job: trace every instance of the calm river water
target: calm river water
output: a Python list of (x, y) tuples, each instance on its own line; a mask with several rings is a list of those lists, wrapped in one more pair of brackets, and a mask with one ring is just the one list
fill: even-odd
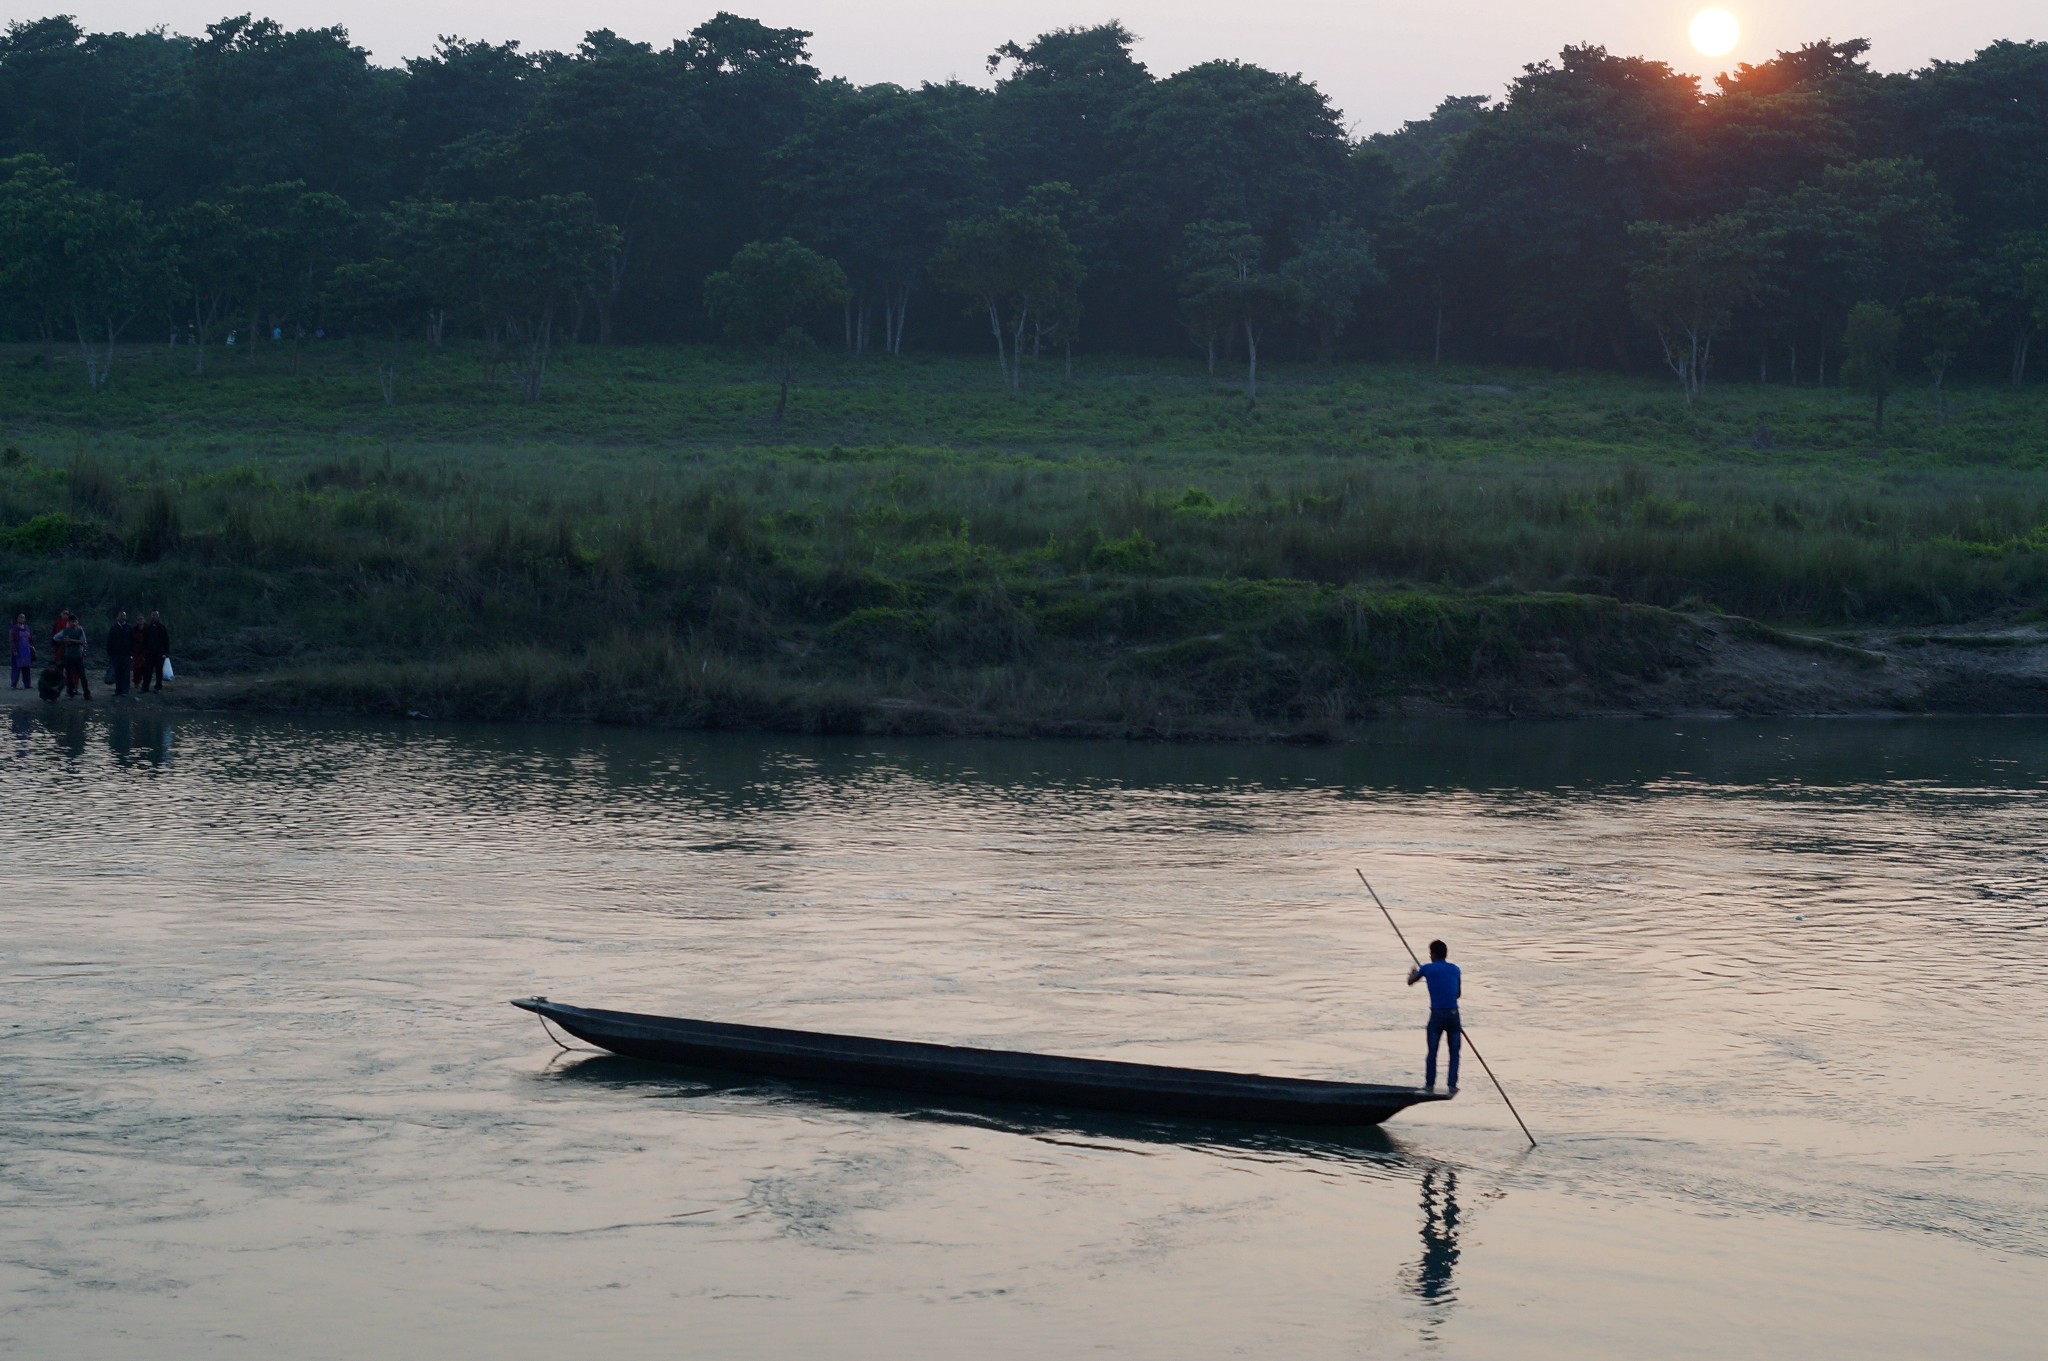
[[(699, 1357), (2041, 1357), (2048, 1308), (2048, 724), (2012, 722), (1649, 723), (1387, 727), (1365, 745), (1328, 750), (777, 739), (592, 730), (322, 724), (15, 711), (0, 786), (0, 1352), (24, 1358)], [(556, 1048), (510, 997), (1091, 1055), (1363, 1080), (1418, 1080), (1424, 1003), (1351, 867), (1364, 866), (1417, 943), (1442, 934), (1466, 970), (1466, 1018), (1543, 1144), (1530, 1152), (1476, 1067), (1459, 1099), (1344, 1137), (1137, 1123), (721, 1083)]]

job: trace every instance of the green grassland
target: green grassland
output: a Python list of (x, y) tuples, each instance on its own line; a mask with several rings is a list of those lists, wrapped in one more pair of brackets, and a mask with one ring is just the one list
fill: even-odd
[(566, 347), (538, 404), (487, 378), (475, 346), (409, 352), (388, 406), (359, 348), (326, 346), (214, 348), (197, 375), (188, 349), (125, 348), (105, 391), (31, 347), (0, 351), (0, 597), (39, 622), (68, 605), (102, 627), (115, 607), (164, 609), (182, 674), (221, 682), (221, 703), (834, 730), (1322, 733), (1414, 700), (1484, 709), (1560, 664), (1595, 683), (1687, 665), (1701, 619), (1720, 611), (1806, 632), (2009, 623), (2038, 615), (2048, 595), (2048, 396), (1985, 386), (1953, 392), (1942, 423), (1924, 387), (1897, 393), (1880, 436), (1854, 393), (1727, 382), (1689, 411), (1675, 385), (1640, 377), (1423, 367), (1283, 366), (1262, 375), (1260, 407), (1197, 362), (1104, 358), (1027, 365), (1022, 395), (1002, 391), (992, 358), (818, 356), (779, 426), (763, 367), (730, 349)]

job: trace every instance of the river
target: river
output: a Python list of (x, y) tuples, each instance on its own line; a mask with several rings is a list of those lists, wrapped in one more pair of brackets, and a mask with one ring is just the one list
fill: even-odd
[[(869, 740), (148, 716), (99, 711), (15, 709), (0, 778), (0, 1352), (23, 1358), (698, 1357), (2040, 1357), (2048, 1311), (2048, 724), (2015, 720), (1391, 725), (1331, 749)], [(1471, 1057), (1460, 1096), (1356, 1135), (1177, 1125), (725, 1082), (557, 1048), (512, 996), (691, 1016), (1307, 1076), (1418, 1082), (1425, 1001), (1352, 868), (1363, 866), (1416, 943), (1442, 935), (1465, 970), (1467, 1024), (1541, 1142), (1531, 1151)]]

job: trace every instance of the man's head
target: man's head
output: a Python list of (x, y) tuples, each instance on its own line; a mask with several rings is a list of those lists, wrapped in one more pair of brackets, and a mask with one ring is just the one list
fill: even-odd
[(117, 611), (116, 622), (125, 624), (128, 620), (128, 612), (124, 610)]
[(1432, 961), (1444, 961), (1447, 957), (1447, 946), (1445, 942), (1439, 939), (1429, 942), (1429, 953)]
[(152, 622), (160, 622), (160, 611), (151, 610), (149, 617)]

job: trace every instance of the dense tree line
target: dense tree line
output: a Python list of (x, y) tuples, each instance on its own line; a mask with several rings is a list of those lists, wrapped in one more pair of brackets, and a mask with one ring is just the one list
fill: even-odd
[(1719, 77), (1709, 88), (1661, 63), (1582, 46), (1527, 68), (1502, 97), (1456, 97), (1396, 132), (1353, 139), (1326, 97), (1304, 79), (1225, 59), (1157, 77), (1117, 23), (1003, 44), (988, 59), (993, 85), (853, 86), (811, 66), (804, 33), (722, 13), (664, 49), (595, 31), (570, 53), (445, 39), (432, 54), (382, 69), (339, 28), (298, 30), (242, 15), (201, 35), (86, 33), (67, 17), (9, 24), (0, 47), (0, 291), (15, 336), (77, 349), (91, 384), (105, 383), (118, 341), (169, 336), (192, 345), (195, 368), (230, 334), (290, 345), (335, 327), (390, 349), (378, 370), (389, 397), (399, 345), (467, 334), (532, 397), (558, 343), (729, 336), (775, 349), (784, 380), (810, 329), (857, 352), (988, 345), (1014, 386), (1027, 353), (1194, 348), (1210, 363), (1244, 363), (1253, 400), (1260, 352), (1670, 368), (1692, 401), (1712, 374), (1863, 385), (1881, 403), (1900, 367), (1924, 362), (1938, 384), (1957, 365), (2024, 381), (2032, 338), (2048, 320), (2048, 44), (2009, 42), (1900, 76), (1870, 71), (1863, 42), (1819, 42)]

